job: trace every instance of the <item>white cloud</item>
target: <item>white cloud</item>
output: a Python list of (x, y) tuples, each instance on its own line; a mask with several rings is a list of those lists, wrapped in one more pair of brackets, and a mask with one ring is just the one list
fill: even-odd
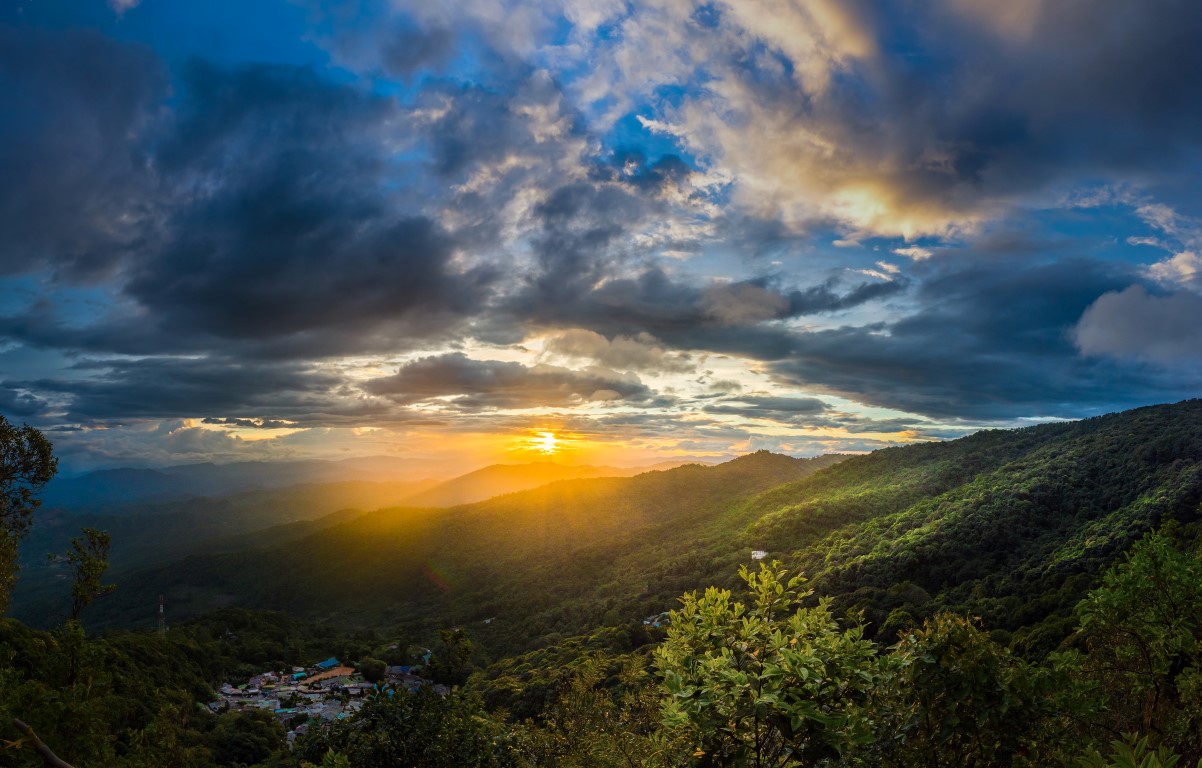
[(851, 271), (870, 277), (888, 282), (893, 281), (893, 275), (885, 271), (870, 269), (855, 269)]
[(1186, 287), (1202, 292), (1202, 257), (1197, 253), (1189, 251), (1183, 251), (1150, 266), (1147, 271), (1152, 278), (1165, 285)]
[(1129, 245), (1144, 246), (1148, 246), (1161, 248), (1165, 247), (1163, 241), (1155, 237), (1137, 236), (1129, 236), (1126, 241)]
[(654, 337), (646, 333), (640, 333), (637, 337), (615, 336), (612, 341), (599, 333), (582, 329), (572, 329), (553, 336), (544, 342), (544, 352), (576, 359), (589, 359), (609, 368), (625, 371), (637, 370), (676, 373), (692, 372), (697, 367), (688, 354), (668, 350)]
[(1146, 267), (1145, 272), (1148, 277), (1169, 289), (1187, 288), (1202, 293), (1202, 233), (1202, 221), (1182, 214), (1172, 207), (1164, 204), (1141, 201), (1135, 203), (1135, 214), (1149, 226), (1163, 233), (1167, 237), (1134, 236), (1126, 238), (1129, 245), (1155, 247), (1170, 252), (1170, 256)]
[(919, 261), (927, 259), (933, 255), (931, 251), (925, 248), (914, 246), (893, 249), (893, 253), (907, 257), (915, 261)]
[(1169, 234), (1180, 234), (1183, 230), (1183, 225), (1188, 229), (1188, 224), (1174, 209), (1167, 205), (1159, 203), (1146, 203), (1136, 208), (1136, 214), (1148, 224)]
[(1202, 363), (1202, 296), (1186, 290), (1164, 296), (1151, 295), (1141, 286), (1133, 285), (1121, 292), (1110, 292), (1101, 296), (1084, 312), (1073, 333), (1075, 344), (1082, 354), (1089, 356), (1140, 360), (1163, 364)]

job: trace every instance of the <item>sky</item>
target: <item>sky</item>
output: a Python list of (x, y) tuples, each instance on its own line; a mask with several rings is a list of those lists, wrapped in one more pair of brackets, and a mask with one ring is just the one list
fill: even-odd
[(800, 456), (886, 447), (1198, 397), (1202, 388), (1202, 7), (1177, 0), (746, 0), (706, 3), (677, 0), (254, 0), (9, 0), (0, 7), (0, 415), (44, 429), (68, 468), (388, 455), (458, 468), (542, 458), (628, 465), (685, 456), (715, 460), (763, 448)]

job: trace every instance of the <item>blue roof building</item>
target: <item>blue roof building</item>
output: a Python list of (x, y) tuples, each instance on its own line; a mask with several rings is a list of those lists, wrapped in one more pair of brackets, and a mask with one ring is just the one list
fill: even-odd
[(332, 657), (322, 662), (320, 662), (316, 665), (319, 669), (326, 670), (339, 666), (340, 662), (337, 658)]

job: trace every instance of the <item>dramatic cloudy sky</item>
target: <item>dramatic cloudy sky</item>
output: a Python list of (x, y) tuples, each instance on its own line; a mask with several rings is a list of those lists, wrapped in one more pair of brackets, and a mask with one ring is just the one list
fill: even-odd
[(685, 0), (9, 0), (0, 7), (0, 414), (47, 429), (71, 468), (216, 460), (383, 454), (436, 459), (460, 467), (532, 456), (530, 437), (549, 430), (566, 442), (568, 460), (631, 463), (676, 455), (721, 457), (762, 447), (803, 455), (957, 436), (982, 427), (1023, 425), (1199, 396), (1202, 386), (1202, 7), (1176, 0), (748, 0), (702, 3)]

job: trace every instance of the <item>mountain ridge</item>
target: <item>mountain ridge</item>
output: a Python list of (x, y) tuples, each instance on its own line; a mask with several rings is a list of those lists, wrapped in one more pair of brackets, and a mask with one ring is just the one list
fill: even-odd
[(220, 604), (276, 608), (311, 619), (394, 628), (416, 636), (449, 625), (469, 625), (483, 644), (508, 654), (595, 627), (614, 626), (673, 607), (679, 594), (708, 585), (733, 586), (737, 570), (757, 549), (806, 571), (815, 589), (867, 618), (871, 637), (948, 608), (985, 616), (991, 628), (1029, 647), (1047, 649), (1063, 638), (1072, 608), (1102, 569), (1113, 563), (1142, 534), (1170, 520), (1196, 533), (1202, 513), (1202, 399), (1070, 422), (980, 432), (958, 440), (891, 448), (864, 455), (803, 460), (760, 452), (708, 468), (694, 465), (631, 477), (566, 480), (478, 503), (443, 509), (381, 509), (279, 547), (193, 558), (130, 575), (115, 593), (97, 606), (94, 621), (111, 624), (147, 621), (146, 596), (164, 592), (183, 616)]

